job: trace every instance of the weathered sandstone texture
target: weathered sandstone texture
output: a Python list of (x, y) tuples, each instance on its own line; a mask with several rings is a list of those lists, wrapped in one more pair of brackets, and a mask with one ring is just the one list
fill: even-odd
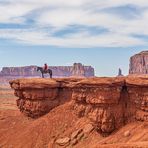
[[(15, 95), (20, 98), (17, 101), (17, 106), (19, 107), (20, 111), (31, 117), (37, 117), (43, 115), (47, 113), (53, 108), (71, 99), (71, 89), (67, 87), (67, 88), (62, 87), (62, 85), (60, 82), (60, 78), (59, 80), (49, 79), (35, 78), (31, 78), (33, 79), (18, 79), (10, 82), (12, 88), (15, 89)], [(64, 80), (63, 78), (63, 82), (64, 84)]]
[[(86, 77), (93, 77), (94, 75), (94, 68), (90, 66), (85, 66), (80, 63), (74, 63), (73, 66), (49, 66), (49, 67), (53, 72), (53, 77), (69, 77), (73, 76)], [(24, 67), (3, 67), (2, 71), (0, 72), (0, 76), (4, 76), (19, 77), (19, 76), (24, 77), (30, 77), (39, 76), (42, 74), (39, 72), (37, 72), (37, 66), (26, 66)]]
[(100, 133), (104, 133), (108, 134), (122, 126), (127, 123), (135, 120), (144, 121), (148, 121), (148, 78), (144, 77), (117, 77), (115, 78), (71, 78), (43, 79), (39, 78), (29, 79), (19, 79), (11, 81), (10, 82), (11, 87), (15, 90), (15, 95), (19, 97), (17, 104), (20, 110), (28, 116), (34, 117), (38, 117), (49, 112), (50, 110), (59, 105), (71, 100), (72, 102), (72, 107), (76, 114), (80, 117), (87, 117), (92, 123)]
[(140, 53), (135, 55), (130, 58), (130, 63), (129, 74), (148, 74), (148, 51), (142, 51), (144, 52), (140, 52)]
[(148, 77), (146, 78), (147, 77), (143, 78), (145, 77), (141, 78), (131, 78), (126, 80), (126, 85), (127, 87), (129, 100), (132, 107), (135, 108), (136, 112), (135, 117), (137, 120), (146, 121), (148, 121)]

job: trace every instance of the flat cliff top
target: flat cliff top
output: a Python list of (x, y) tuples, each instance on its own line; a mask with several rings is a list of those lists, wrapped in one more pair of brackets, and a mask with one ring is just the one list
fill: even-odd
[(132, 56), (133, 57), (138, 56), (142, 56), (140, 55), (144, 56), (148, 55), (148, 49), (147, 51), (143, 51), (139, 53)]
[(56, 78), (52, 79), (48, 78), (25, 78), (13, 80), (9, 82), (12, 88), (16, 89), (31, 88), (49, 88), (66, 87), (96, 87), (105, 85), (114, 86), (122, 86), (126, 83), (128, 85), (144, 86), (148, 86), (148, 76), (142, 76), (144, 77), (136, 76), (130, 76), (126, 77), (104, 77), (86, 78)]
[(116, 78), (100, 77), (101, 78), (97, 77), (99, 78), (52, 78), (54, 79), (46, 78), (25, 78), (13, 80), (9, 82), (12, 88), (16, 89), (31, 88), (48, 88), (65, 87), (85, 87), (94, 86), (109, 85), (122, 85), (124, 82), (124, 78)]
[(34, 78), (21, 78), (23, 79), (19, 79), (13, 80), (9, 82), (12, 88), (16, 89), (31, 88), (52, 88), (59, 87), (59, 83), (52, 79), (35, 78)]
[(139, 53), (141, 54), (148, 54), (148, 50), (147, 51), (143, 51)]
[(90, 87), (94, 86), (95, 88), (95, 86), (110, 85), (114, 86), (115, 85), (120, 85), (124, 84), (124, 78), (122, 77), (98, 77), (94, 78), (86, 78), (79, 81), (74, 84), (74, 87), (81, 87), (79, 86), (87, 87), (92, 86)]
[(127, 85), (131, 85), (140, 86), (148, 86), (148, 75), (146, 74), (141, 75), (137, 75), (133, 74), (134, 75), (130, 75), (125, 78), (126, 82)]

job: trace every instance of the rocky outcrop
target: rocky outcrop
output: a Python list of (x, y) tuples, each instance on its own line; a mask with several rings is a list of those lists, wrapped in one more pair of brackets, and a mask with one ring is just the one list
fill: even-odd
[(140, 52), (140, 53), (135, 55), (130, 58), (130, 63), (129, 74), (148, 74), (148, 51), (142, 51), (144, 52)]
[[(80, 63), (74, 63), (73, 66), (49, 66), (49, 67), (53, 72), (53, 77), (69, 77), (73, 76), (84, 77), (93, 77), (94, 75), (94, 68), (90, 66), (85, 66)], [(30, 77), (39, 76), (41, 75), (40, 72), (37, 72), (37, 66), (26, 66), (24, 67), (3, 67), (2, 71), (0, 72), (0, 76), (4, 76), (19, 77)]]
[[(125, 102), (122, 97), (121, 92), (124, 85), (124, 79), (98, 79), (97, 81), (93, 81), (89, 84), (88, 82), (81, 83), (81, 84), (78, 88), (74, 90), (73, 95), (72, 97), (75, 102), (74, 109), (75, 109), (78, 116), (81, 117), (85, 116), (89, 118), (96, 126), (98, 131), (101, 132), (105, 133), (109, 133), (113, 131), (124, 123), (124, 110)], [(128, 98), (124, 98), (125, 100)]]
[(72, 107), (75, 112), (80, 118), (85, 117), (89, 119), (95, 128), (99, 132), (104, 134), (108, 134), (122, 126), (127, 123), (135, 120), (144, 121), (148, 121), (148, 92), (147, 94), (148, 86), (148, 78), (144, 77), (117, 77), (115, 78), (76, 78), (38, 79), (19, 79), (11, 81), (10, 82), (11, 87), (15, 90), (15, 95), (19, 97), (17, 104), (20, 110), (28, 116), (34, 117), (38, 117), (49, 112), (50, 110), (59, 105), (71, 100), (72, 102)]
[(72, 92), (72, 97), (74, 101), (74, 108), (76, 112), (79, 117), (84, 117), (84, 116), (88, 118), (94, 123), (100, 133), (110, 133), (116, 129), (120, 128), (122, 126), (127, 123), (135, 120), (135, 119), (143, 121), (148, 121), (148, 92), (147, 94), (148, 86), (148, 80), (147, 78), (129, 77), (123, 77), (121, 78), (112, 78), (98, 79), (94, 81), (91, 80), (91, 82), (87, 81), (82, 81), (77, 85), (74, 87), (78, 86), (78, 89), (74, 89), (73, 94)]
[[(30, 79), (18, 79), (10, 82), (12, 88), (15, 89), (15, 95), (20, 98), (17, 101), (17, 105), (21, 112), (25, 113), (26, 115), (35, 118), (33, 117), (38, 117), (47, 113), (52, 109), (57, 106), (64, 103), (69, 100), (71, 99), (71, 89), (69, 88), (62, 87), (61, 80), (61, 79), (56, 80), (54, 79), (45, 79), (37, 78), (34, 78)], [(67, 82), (67, 81), (63, 79), (63, 85), (64, 83), (66, 84), (71, 82), (72, 81)]]

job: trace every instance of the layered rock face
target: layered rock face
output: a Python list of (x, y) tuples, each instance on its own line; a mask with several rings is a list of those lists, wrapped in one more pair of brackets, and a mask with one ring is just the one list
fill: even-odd
[[(72, 76), (87, 77), (93, 77), (94, 75), (94, 68), (90, 66), (85, 66), (80, 63), (74, 63), (73, 66), (49, 66), (49, 67), (53, 72), (53, 77), (68, 77)], [(16, 76), (17, 78), (17, 76), (30, 77), (39, 76), (41, 75), (40, 72), (37, 72), (37, 66), (26, 66), (24, 67), (4, 67), (0, 73), (0, 76), (12, 76), (12, 77)]]
[(76, 114), (80, 117), (87, 117), (92, 123), (100, 133), (106, 133), (108, 134), (122, 126), (127, 123), (135, 120), (144, 121), (148, 121), (148, 78), (144, 77), (118, 77), (114, 78), (76, 78), (38, 79), (19, 79), (11, 81), (10, 82), (11, 87), (15, 90), (15, 95), (19, 97), (17, 104), (20, 110), (28, 116), (34, 117), (38, 117), (49, 112), (53, 108), (59, 105), (71, 100), (72, 107)]
[(148, 121), (148, 77), (142, 78), (131, 78), (126, 80), (126, 82), (128, 93), (129, 100), (132, 107), (135, 108), (136, 112), (135, 117), (137, 120), (144, 121)]
[(79, 117), (83, 117), (85, 116), (89, 118), (96, 126), (99, 132), (104, 133), (110, 133), (116, 129), (117, 129), (127, 123), (136, 120), (134, 119), (141, 121), (148, 121), (148, 109), (147, 111), (148, 105), (148, 79), (146, 78), (135, 78), (137, 77), (131, 78), (132, 77), (128, 78), (116, 78), (110, 79), (112, 78), (100, 79), (89, 82), (84, 81), (84, 84), (81, 80), (81, 86), (79, 85), (75, 85), (79, 87), (77, 88), (79, 89), (74, 89), (72, 96), (73, 99), (75, 103), (74, 104), (74, 108), (76, 112)]
[(70, 100), (71, 96), (71, 90), (68, 88), (61, 87), (60, 79), (57, 81), (53, 79), (45, 79), (36, 78), (32, 79), (18, 79), (10, 82), (12, 88), (15, 89), (15, 95), (20, 98), (17, 101), (17, 105), (21, 112), (25, 113), (26, 115), (35, 118), (33, 117), (38, 117), (47, 113), (52, 109), (57, 106), (61, 104), (66, 102), (66, 101)]
[(135, 55), (130, 58), (130, 65), (129, 74), (148, 74), (148, 51), (144, 51), (140, 53)]
[[(85, 116), (89, 118), (96, 126), (99, 132), (109, 133), (123, 125), (125, 118), (125, 114), (124, 110), (127, 98), (126, 93), (124, 98), (123, 97), (124, 94), (121, 94), (123, 86), (124, 86), (124, 79), (99, 79), (94, 81), (93, 80), (90, 84), (87, 82), (81, 83), (81, 86), (74, 90), (73, 95), (72, 97), (75, 103), (74, 104), (74, 109), (75, 109), (78, 116), (81, 117)], [(124, 102), (123, 99), (125, 100)]]

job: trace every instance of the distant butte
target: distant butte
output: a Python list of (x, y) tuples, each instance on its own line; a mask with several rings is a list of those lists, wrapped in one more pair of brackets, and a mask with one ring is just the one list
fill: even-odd
[[(74, 63), (73, 66), (50, 66), (48, 67), (52, 70), (53, 74), (53, 77), (76, 77), (74, 76), (79, 77), (94, 77), (94, 68), (91, 66), (86, 66), (80, 63)], [(41, 75), (41, 73), (39, 72), (37, 72), (37, 66), (33, 65), (32, 66), (16, 67), (3, 67), (1, 73), (0, 71), (0, 76), (19, 77), (40, 77)]]
[(148, 51), (143, 51), (141, 52), (137, 54), (136, 54), (130, 58), (129, 74), (148, 74)]

